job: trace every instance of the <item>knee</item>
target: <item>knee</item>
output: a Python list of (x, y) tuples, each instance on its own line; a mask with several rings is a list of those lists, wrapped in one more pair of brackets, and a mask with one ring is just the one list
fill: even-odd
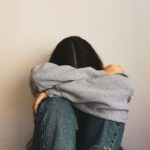
[(48, 97), (40, 103), (38, 110), (39, 113), (42, 113), (55, 114), (55, 116), (60, 116), (58, 117), (65, 116), (65, 118), (67, 114), (67, 116), (70, 115), (70, 117), (74, 116), (75, 114), (72, 104), (66, 99), (62, 97)]
[(47, 98), (41, 102), (41, 103), (38, 109), (39, 116), (43, 116), (46, 120), (46, 117), (49, 121), (50, 117), (54, 122), (54, 120), (60, 124), (68, 124), (69, 126), (69, 124), (73, 127), (74, 125), (76, 129), (78, 129), (78, 125), (76, 115), (72, 104), (66, 99), (62, 97), (49, 97)]

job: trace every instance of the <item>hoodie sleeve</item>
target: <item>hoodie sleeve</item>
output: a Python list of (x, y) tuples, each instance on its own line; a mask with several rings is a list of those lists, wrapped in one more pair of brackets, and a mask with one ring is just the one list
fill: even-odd
[(122, 76), (118, 74), (115, 74), (111, 75), (105, 75), (100, 77), (85, 79), (78, 80), (62, 84), (56, 86), (56, 89), (53, 89), (53, 91), (49, 90), (47, 90), (48, 95), (49, 95), (54, 92), (55, 92), (56, 96), (58, 91), (59, 95), (61, 92), (61, 96), (65, 98), (69, 101), (76, 107), (82, 111), (98, 117), (110, 120), (121, 122), (126, 122), (128, 114), (129, 108), (129, 104), (131, 97), (131, 95), (132, 97), (134, 92), (132, 83), (129, 78)]
[(56, 89), (58, 85), (70, 82), (77, 80), (92, 78), (103, 76), (105, 73), (106, 75), (105, 71), (101, 70), (102, 71), (95, 70), (94, 68), (90, 67), (79, 68), (75, 68), (69, 65), (62, 65), (60, 66), (56, 64), (48, 62), (45, 63), (41, 64), (40, 64), (36, 66), (31, 69), (30, 80), (30, 85), (33, 96), (34, 95), (38, 92), (48, 91), (49, 90), (54, 93), (58, 95), (58, 91), (57, 93), (54, 89)]
[(30, 80), (30, 84), (33, 95), (34, 95), (38, 92), (41, 92), (46, 91), (49, 97), (51, 97), (51, 95), (62, 96), (70, 100), (71, 102), (76, 103), (88, 103), (92, 102), (101, 104), (101, 107), (108, 107), (112, 104), (111, 108), (123, 105), (124, 107), (128, 103), (130, 99), (133, 94), (133, 87), (130, 78), (128, 77), (123, 76), (119, 74), (108, 75), (105, 71), (98, 71), (91, 67), (78, 68), (78, 69), (73, 67), (69, 65), (64, 65), (60, 66), (52, 63), (44, 63), (32, 68), (31, 73)]
[[(61, 93), (62, 96), (68, 99), (74, 103), (88, 103), (92, 102), (101, 104), (101, 107), (108, 108), (117, 108), (123, 109), (121, 108), (128, 105), (128, 103), (133, 95), (134, 91), (133, 89), (133, 85), (130, 79), (131, 78), (128, 78), (118, 74), (114, 74), (112, 75), (104, 75), (99, 77), (84, 79), (74, 81), (62, 84), (56, 86), (55, 91), (57, 95), (57, 93)], [(47, 90), (48, 95), (49, 95), (54, 91), (49, 90)]]

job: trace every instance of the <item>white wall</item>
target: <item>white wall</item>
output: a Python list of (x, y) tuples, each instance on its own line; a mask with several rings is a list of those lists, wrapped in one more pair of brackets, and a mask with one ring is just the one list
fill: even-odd
[(78, 35), (89, 41), (97, 51), (104, 61), (106, 65), (111, 63), (114, 64), (119, 64), (123, 66), (128, 74), (132, 77), (135, 89), (135, 94), (130, 105), (130, 112), (123, 140), (123, 145), (126, 150), (150, 150), (150, 116), (149, 118), (150, 110), (150, 98), (148, 89), (150, 89), (150, 64), (149, 66), (150, 48), (150, 1), (148, 0), (73, 0), (4, 0), (0, 0), (0, 70), (0, 144), (1, 150), (23, 150), (26, 143), (32, 135), (33, 127), (32, 111), (31, 109), (33, 97), (31, 95), (28, 83), (29, 75), (31, 67), (48, 59), (55, 45), (63, 38), (72, 35)]

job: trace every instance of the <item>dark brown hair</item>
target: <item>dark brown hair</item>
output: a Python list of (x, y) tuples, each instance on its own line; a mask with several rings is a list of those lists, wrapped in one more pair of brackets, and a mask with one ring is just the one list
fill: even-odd
[(59, 42), (53, 52), (49, 60), (49, 62), (51, 62), (60, 65), (70, 65), (76, 68), (79, 68), (86, 67), (90, 66), (96, 69), (97, 70), (101, 70), (104, 68), (102, 60), (100, 58), (92, 46), (85, 40), (80, 37), (76, 36), (71, 36), (69, 37), (68, 37)]

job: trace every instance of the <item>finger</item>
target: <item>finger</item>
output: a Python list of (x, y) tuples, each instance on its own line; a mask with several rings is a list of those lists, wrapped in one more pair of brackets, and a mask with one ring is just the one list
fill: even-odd
[(33, 106), (33, 113), (36, 115), (37, 114), (37, 110), (39, 105), (42, 100), (41, 98), (36, 98), (38, 99), (35, 99)]
[(38, 102), (36, 101), (33, 105), (32, 110), (33, 108), (33, 114), (36, 115), (37, 114)]
[(38, 94), (36, 98), (35, 99), (33, 106), (32, 105), (33, 114), (36, 115), (38, 107), (40, 103), (40, 102), (44, 100), (44, 98), (48, 97), (47, 96), (46, 92), (45, 92)]

